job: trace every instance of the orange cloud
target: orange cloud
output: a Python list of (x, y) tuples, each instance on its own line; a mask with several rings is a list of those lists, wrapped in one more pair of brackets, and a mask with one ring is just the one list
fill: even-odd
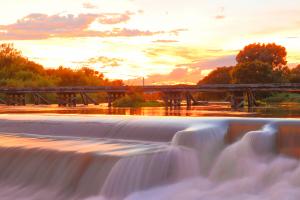
[(133, 12), (126, 11), (128, 12), (122, 13), (111, 13), (101, 14), (98, 18), (98, 22), (102, 23), (103, 24), (117, 24), (126, 22), (130, 20), (131, 15), (135, 15), (134, 14)]
[(150, 48), (144, 51), (148, 57), (152, 58), (159, 57), (163, 55), (166, 55), (176, 57), (180, 57), (189, 60), (194, 60), (199, 59), (200, 56), (198, 55), (200, 54), (198, 50), (194, 48), (181, 46), (172, 47), (174, 46), (169, 46), (163, 45), (165, 46), (162, 46)]
[(84, 8), (89, 9), (94, 9), (98, 8), (98, 6), (93, 4), (89, 2), (86, 2), (82, 4)]
[(70, 14), (65, 16), (57, 15), (35, 14), (31, 14), (17, 21), (16, 23), (7, 25), (0, 25), (0, 40), (28, 40), (45, 39), (55, 37), (118, 37), (149, 36), (173, 32), (178, 30), (173, 30), (169, 32), (163, 31), (157, 31), (153, 32), (148, 30), (131, 29), (123, 28), (114, 28), (111, 30), (100, 31), (96, 31), (88, 30), (90, 24), (97, 20), (103, 23), (110, 24), (114, 24), (119, 23), (123, 21), (129, 20), (129, 15), (133, 14), (129, 12), (125, 12), (127, 13), (119, 14), (115, 13), (111, 14), (107, 13), (101, 14), (80, 14), (77, 16)]
[[(147, 85), (168, 84), (172, 85), (175, 84), (195, 84), (202, 79), (215, 68), (223, 66), (231, 66), (235, 64), (235, 55), (230, 55), (228, 56), (223, 56), (195, 61), (195, 62), (184, 64), (179, 64), (173, 67), (175, 68), (168, 74), (152, 74), (148, 76), (145, 80)], [(139, 79), (134, 79), (127, 81), (134, 85), (140, 85), (141, 83), (140, 77)]]
[(146, 55), (150, 58), (155, 61), (155, 64), (167, 64), (163, 61), (164, 56), (170, 56), (175, 58), (172, 60), (178, 60), (179, 63), (175, 66), (180, 67), (185, 67), (196, 68), (200, 67), (203, 69), (208, 69), (216, 67), (227, 66), (231, 66), (236, 64), (235, 58), (236, 52), (234, 51), (225, 51), (221, 49), (208, 49), (208, 50), (191, 47), (185, 46), (173, 46), (161, 45), (161, 46), (148, 49), (144, 51)]
[(210, 69), (216, 68), (217, 67), (228, 66), (232, 66), (236, 64), (235, 55), (224, 55), (226, 56), (221, 56), (209, 58), (196, 60), (191, 63), (185, 64), (181, 64), (177, 66), (188, 66), (192, 68)]
[[(165, 84), (169, 85), (182, 84), (194, 84), (198, 82), (199, 80), (203, 78), (203, 74), (201, 69), (195, 69), (191, 70), (187, 68), (177, 68), (173, 70), (168, 74), (153, 74), (149, 76), (145, 79), (145, 83), (148, 85), (152, 85)], [(139, 78), (137, 79), (133, 79), (128, 81), (130, 84), (135, 85), (140, 85), (141, 83), (141, 79)]]
[(114, 58), (102, 56), (100, 56), (98, 57), (91, 58), (86, 61), (81, 62), (77, 62), (77, 63), (82, 64), (92, 64), (101, 63), (103, 67), (108, 67), (106, 66), (113, 67), (117, 67), (121, 65), (121, 61), (122, 62), (125, 60), (121, 58)]
[(223, 15), (216, 15), (215, 18), (216, 19), (220, 20), (225, 18), (225, 16)]
[(181, 28), (179, 29), (175, 29), (169, 32), (171, 34), (177, 36), (181, 33), (180, 32), (188, 31), (188, 29)]
[(180, 41), (174, 40), (156, 40), (152, 42), (157, 43), (173, 43), (178, 42)]

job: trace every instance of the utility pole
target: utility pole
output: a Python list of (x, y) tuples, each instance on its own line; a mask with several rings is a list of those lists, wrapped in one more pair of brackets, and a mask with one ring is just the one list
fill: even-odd
[(143, 76), (142, 78), (143, 88), (145, 85), (145, 80)]

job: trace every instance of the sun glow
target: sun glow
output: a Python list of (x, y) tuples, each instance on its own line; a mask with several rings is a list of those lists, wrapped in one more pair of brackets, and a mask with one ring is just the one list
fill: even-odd
[[(202, 1), (176, 2), (169, 0), (158, 3), (150, 3), (144, 0), (131, 1), (127, 0), (120, 2), (119, 0), (87, 2), (83, 0), (73, 1), (69, 0), (45, 2), (41, 3), (31, 0), (23, 4), (13, 0), (8, 2), (2, 2), (2, 11), (3, 18), (0, 19), (0, 42), (12, 42), (30, 59), (40, 63), (47, 67), (57, 67), (62, 65), (68, 67), (77, 68), (83, 66), (89, 66), (104, 73), (107, 78), (116, 79), (136, 79), (133, 77), (151, 77), (157, 74), (159, 82), (168, 80), (159, 80), (161, 75), (171, 74), (175, 69), (184, 67), (188, 71), (197, 71), (192, 78), (194, 82), (206, 75), (215, 67), (234, 65), (235, 61), (234, 55), (247, 44), (255, 42), (274, 42), (287, 48), (289, 66), (300, 62), (299, 49), (299, 24), (296, 20), (300, 15), (296, 8), (300, 6), (297, 2), (290, 0), (284, 5), (280, 4), (275, 0), (269, 2), (249, 3), (247, 10), (240, 1), (236, 0), (214, 4)], [(90, 64), (91, 60), (98, 61)], [(253, 13), (257, 13), (254, 17)]]

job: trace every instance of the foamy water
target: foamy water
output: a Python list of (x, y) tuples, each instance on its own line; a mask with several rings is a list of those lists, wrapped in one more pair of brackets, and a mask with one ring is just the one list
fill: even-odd
[[(74, 199), (95, 200), (117, 200), (121, 199), (132, 200), (163, 200), (167, 199), (208, 200), (237, 200), (278, 199), (296, 200), (300, 199), (300, 166), (298, 160), (280, 153), (297, 154), (297, 134), (300, 134), (300, 120), (264, 119), (214, 118), (179, 118), (145, 117), (97, 116), (23, 115), (0, 115), (0, 122), (0, 198), (6, 200)], [(277, 142), (280, 135), (281, 141)]]

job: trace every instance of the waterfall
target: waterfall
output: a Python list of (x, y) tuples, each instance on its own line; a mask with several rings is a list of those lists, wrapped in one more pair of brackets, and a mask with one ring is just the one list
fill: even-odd
[(275, 137), (278, 130), (276, 126), (270, 125), (265, 125), (261, 130), (251, 131), (244, 134), (241, 139), (230, 145), (224, 147), (217, 157), (214, 163), (207, 174), (202, 175), (165, 186), (157, 187), (152, 189), (131, 194), (125, 200), (135, 200), (142, 199), (147, 200), (154, 199), (159, 200), (168, 199), (177, 200), (184, 199), (191, 200), (195, 199), (204, 200), (225, 200), (223, 199), (238, 200), (242, 199), (251, 200), (257, 200), (268, 199), (275, 200), (283, 199), (296, 200), (300, 198), (300, 193), (299, 189), (300, 185), (300, 166), (298, 160), (276, 154), (275, 141)]
[(296, 200), (300, 199), (300, 166), (298, 160), (284, 154), (298, 156), (299, 120), (223, 118), (132, 117), (116, 116), (73, 116), (69, 118), (58, 115), (17, 115), (13, 116), (3, 115), (0, 118), (0, 184), (0, 194), (1, 200), (48, 200), (52, 199), (65, 200), (151, 200), (180, 199), (221, 200), (241, 200), (283, 199)]
[(193, 151), (176, 147), (170, 147), (167, 151), (161, 152), (156, 152), (122, 159), (114, 165), (102, 189), (101, 194), (109, 199), (122, 199), (132, 192), (143, 190), (152, 187), (160, 185), (169, 184), (187, 178), (197, 176), (199, 175), (199, 169), (196, 157)]
[(213, 125), (209, 124), (201, 124), (196, 126), (185, 129), (176, 133), (172, 140), (172, 144), (175, 146), (185, 146), (190, 148), (194, 150), (197, 156), (199, 164), (201, 174), (208, 174), (209, 170), (213, 164), (217, 156), (225, 146), (224, 139), (225, 135), (227, 132), (227, 126), (224, 124)]

